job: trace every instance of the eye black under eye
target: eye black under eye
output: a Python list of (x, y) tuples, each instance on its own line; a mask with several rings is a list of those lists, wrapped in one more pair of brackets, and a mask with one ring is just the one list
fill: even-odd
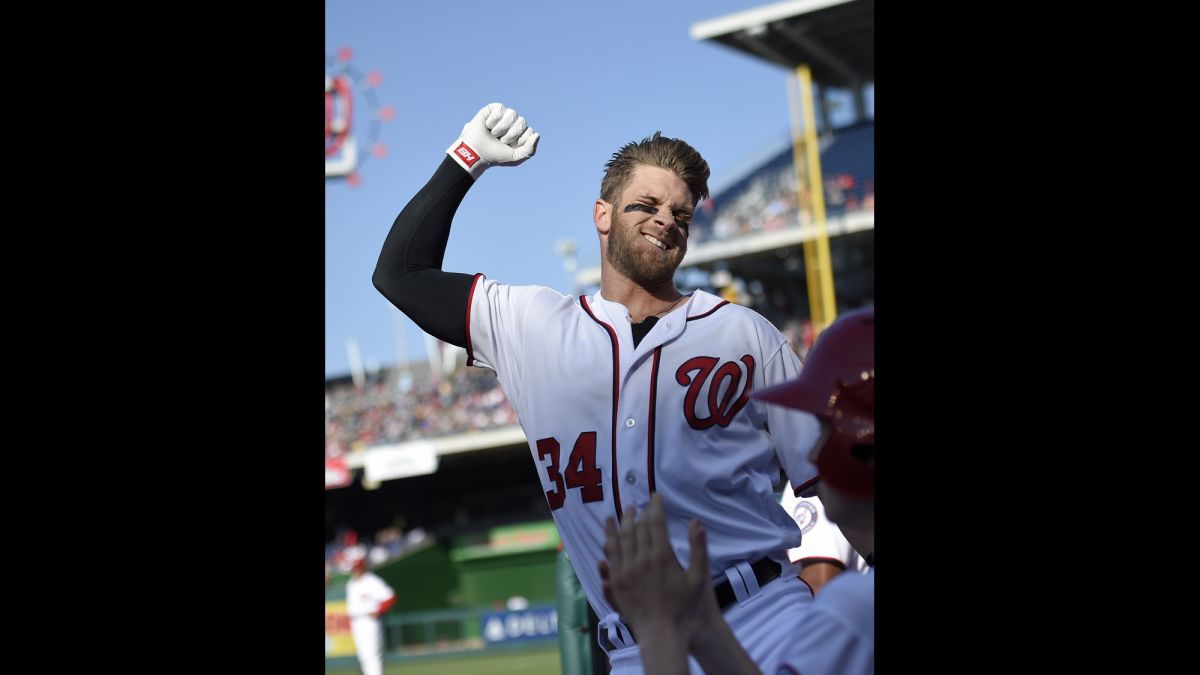
[(641, 211), (652, 214), (657, 214), (657, 209), (650, 205), (638, 203), (630, 203), (624, 210), (624, 212)]

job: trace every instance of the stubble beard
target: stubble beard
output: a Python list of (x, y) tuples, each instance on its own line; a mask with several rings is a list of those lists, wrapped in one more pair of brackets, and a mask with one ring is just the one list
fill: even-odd
[(612, 267), (635, 283), (646, 288), (654, 288), (673, 282), (674, 274), (686, 250), (686, 242), (668, 252), (657, 251), (646, 242), (636, 227), (623, 221), (622, 214), (613, 214), (613, 222), (607, 246), (607, 260)]

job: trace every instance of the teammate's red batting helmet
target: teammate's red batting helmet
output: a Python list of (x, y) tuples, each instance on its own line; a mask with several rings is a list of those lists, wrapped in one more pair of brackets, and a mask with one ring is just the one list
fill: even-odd
[(827, 421), (831, 426), (831, 431), (817, 454), (815, 462), (823, 481), (848, 496), (868, 499), (874, 495), (874, 312), (872, 308), (845, 314), (828, 327), (817, 339), (797, 379), (754, 393), (755, 398), (811, 413)]

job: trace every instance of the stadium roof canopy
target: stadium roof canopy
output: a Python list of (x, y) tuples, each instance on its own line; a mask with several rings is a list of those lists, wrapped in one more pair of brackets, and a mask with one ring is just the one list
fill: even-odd
[(791, 69), (805, 63), (811, 68), (814, 81), (823, 86), (848, 89), (854, 89), (874, 80), (874, 0), (788, 0), (692, 24), (690, 32), (694, 40), (711, 40), (744, 53)]

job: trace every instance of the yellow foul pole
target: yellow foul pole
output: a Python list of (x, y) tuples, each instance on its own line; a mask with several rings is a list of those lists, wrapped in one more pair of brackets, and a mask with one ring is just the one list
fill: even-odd
[(799, 194), (803, 195), (806, 182), (811, 196), (813, 237), (804, 241), (805, 268), (813, 329), (818, 333), (834, 321), (837, 314), (825, 213), (824, 196), (812, 92), (811, 72), (808, 66), (801, 64), (796, 70), (799, 92), (799, 106), (802, 117), (797, 115), (795, 96), (788, 97), (792, 110), (793, 142), (793, 158), (796, 169)]

